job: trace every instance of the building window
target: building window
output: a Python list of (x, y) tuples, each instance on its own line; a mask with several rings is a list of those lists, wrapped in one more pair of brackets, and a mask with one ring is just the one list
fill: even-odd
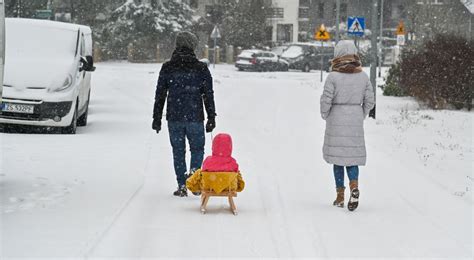
[(269, 26), (265, 27), (265, 38), (267, 42), (272, 42), (273, 31), (273, 27), (272, 26)]
[(401, 5), (398, 5), (398, 13), (400, 18), (406, 18), (407, 16), (405, 9), (405, 6)]
[(302, 7), (310, 7), (310, 0), (299, 0), (299, 6)]
[(293, 24), (278, 24), (277, 27), (277, 41), (280, 42), (292, 42), (293, 30)]
[(320, 19), (324, 18), (324, 5), (326, 4), (322, 3), (319, 3), (318, 8), (318, 15)]
[(311, 30), (309, 21), (299, 21), (299, 31), (302, 32), (309, 32)]
[(300, 7), (299, 10), (299, 18), (304, 18), (308, 19), (309, 17), (309, 8), (305, 7)]
[(194, 9), (198, 9), (199, 5), (199, 0), (190, 0), (190, 7)]

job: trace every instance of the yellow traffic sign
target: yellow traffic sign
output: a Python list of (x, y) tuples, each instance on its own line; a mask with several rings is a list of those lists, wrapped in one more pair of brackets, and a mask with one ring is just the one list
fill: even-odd
[(405, 35), (405, 29), (404, 22), (402, 21), (400, 21), (398, 27), (397, 25), (396, 35)]
[(330, 40), (330, 36), (329, 32), (328, 32), (323, 23), (323, 25), (320, 26), (319, 30), (316, 31), (315, 35), (315, 39), (321, 41)]

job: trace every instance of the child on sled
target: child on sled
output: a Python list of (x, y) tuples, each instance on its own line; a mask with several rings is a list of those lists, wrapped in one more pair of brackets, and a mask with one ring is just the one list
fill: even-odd
[[(205, 190), (220, 193), (225, 190), (239, 192), (243, 190), (245, 185), (239, 170), (239, 166), (235, 159), (232, 156), (232, 137), (228, 134), (218, 134), (214, 139), (212, 145), (212, 155), (207, 157), (204, 161), (201, 169), (197, 170), (186, 182), (187, 188), (195, 194), (199, 195), (201, 191)], [(206, 174), (208, 173), (214, 173), (212, 174)]]

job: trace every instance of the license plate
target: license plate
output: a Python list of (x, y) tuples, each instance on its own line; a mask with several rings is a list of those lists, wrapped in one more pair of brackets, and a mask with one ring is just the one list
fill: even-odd
[(11, 103), (3, 103), (2, 107), (2, 111), (5, 112), (21, 113), (28, 114), (33, 114), (34, 112), (34, 106), (32, 105), (19, 104)]

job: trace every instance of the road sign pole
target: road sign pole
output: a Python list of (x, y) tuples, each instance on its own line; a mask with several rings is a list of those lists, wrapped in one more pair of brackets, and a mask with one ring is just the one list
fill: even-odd
[(323, 51), (324, 45), (323, 41), (329, 41), (330, 39), (330, 35), (328, 31), (327, 33), (326, 27), (322, 24), (319, 29), (316, 33), (315, 38), (316, 40), (321, 42), (321, 49), (320, 53), (321, 57), (321, 69), (320, 67), (321, 72), (320, 81), (323, 82), (323, 74), (324, 60)]
[(320, 70), (321, 68), (320, 82), (323, 82), (323, 69), (324, 61), (323, 50), (324, 46), (323, 45), (323, 41), (321, 41), (321, 46), (322, 48), (320, 53), (321, 57), (321, 66)]
[(221, 36), (221, 35), (218, 27), (216, 23), (210, 37), (214, 40), (214, 60), (213, 67), (214, 69), (216, 64), (217, 58), (217, 39), (222, 37)]
[[(370, 74), (370, 80), (374, 90), (374, 98), (376, 101), (376, 91), (377, 85), (376, 87), (377, 59), (377, 32), (378, 4), (378, 0), (372, 0), (372, 10), (371, 29), (372, 33), (371, 38), (371, 53), (372, 58)], [(375, 119), (376, 117), (376, 108), (374, 105), (374, 108), (370, 111), (369, 116)]]
[(216, 64), (216, 60), (217, 56), (216, 57), (217, 53), (217, 37), (214, 37), (214, 61), (213, 68), (215, 69)]
[(383, 36), (383, 16), (384, 0), (381, 0), (380, 15), (380, 28), (379, 39), (379, 53), (378, 57), (379, 65), (379, 71), (378, 76), (379, 78), (383, 76), (381, 74), (382, 68), (382, 56), (383, 48), (382, 44), (383, 44), (382, 40)]

